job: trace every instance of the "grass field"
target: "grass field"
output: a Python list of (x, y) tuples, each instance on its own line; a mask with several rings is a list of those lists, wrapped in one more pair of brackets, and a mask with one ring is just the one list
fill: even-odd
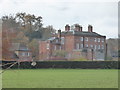
[(5, 72), (4, 72), (2, 76), (3, 88), (117, 88), (118, 86), (118, 70), (104, 69), (27, 69), (23, 70), (8, 70)]

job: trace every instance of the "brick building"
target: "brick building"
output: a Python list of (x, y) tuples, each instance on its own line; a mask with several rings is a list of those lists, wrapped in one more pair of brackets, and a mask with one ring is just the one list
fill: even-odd
[(65, 31), (58, 30), (58, 33), (53, 35), (52, 37), (47, 40), (41, 41), (39, 43), (39, 55), (40, 60), (50, 60), (57, 59), (55, 60), (65, 59), (69, 60), (70, 59), (78, 59), (83, 58), (89, 60), (103, 60), (105, 59), (106, 49), (106, 36), (103, 36), (95, 32), (93, 32), (93, 27), (90, 25), (88, 25), (88, 31), (83, 31), (81, 26), (79, 24), (75, 24), (72, 28), (67, 24), (65, 27)]
[(32, 57), (32, 53), (30, 49), (28, 49), (28, 48), (25, 44), (19, 43), (12, 43), (11, 46), (10, 50), (11, 52), (11, 60), (23, 62), (21, 61), (33, 61)]

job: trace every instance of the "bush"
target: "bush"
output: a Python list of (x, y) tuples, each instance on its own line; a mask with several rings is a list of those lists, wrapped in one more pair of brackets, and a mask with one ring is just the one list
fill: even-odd
[[(11, 68), (15, 69), (19, 68), (23, 69), (27, 69), (40, 68), (70, 68), (74, 69), (74, 68), (89, 69), (118, 69), (119, 68), (120, 70), (120, 64), (119, 66), (120, 62), (116, 61), (38, 61), (40, 62), (36, 62), (36, 66), (32, 66), (31, 63), (33, 62), (21, 62), (19, 66), (18, 65), (17, 63), (16, 65)], [(7, 68), (9, 66), (3, 66), (3, 68)], [(3, 62), (4, 65), (6, 62)]]

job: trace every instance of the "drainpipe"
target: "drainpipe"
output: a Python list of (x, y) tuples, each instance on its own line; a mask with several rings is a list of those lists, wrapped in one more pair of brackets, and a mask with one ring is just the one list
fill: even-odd
[(106, 45), (105, 52), (105, 60), (107, 60), (107, 48), (108, 46), (106, 42), (105, 47)]
[(85, 46), (85, 37), (83, 35), (83, 49)]
[(93, 49), (91, 49), (92, 55), (92, 62), (93, 60)]

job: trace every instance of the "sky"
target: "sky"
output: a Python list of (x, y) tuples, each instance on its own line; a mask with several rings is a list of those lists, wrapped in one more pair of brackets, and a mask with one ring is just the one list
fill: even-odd
[(118, 36), (118, 0), (97, 0), (97, 3), (96, 0), (0, 0), (0, 16), (12, 14), (13, 15), (17, 13), (18, 12), (24, 12), (32, 14), (34, 14), (37, 16), (42, 16), (43, 19), (42, 20), (43, 26), (53, 25), (54, 28), (58, 30), (59, 29), (64, 30), (64, 26), (67, 24), (71, 25), (76, 24), (76, 23), (81, 25), (83, 27), (83, 31), (87, 31), (88, 25), (89, 24), (93, 26), (93, 31), (98, 33), (102, 35), (104, 35), (108, 38), (117, 38)]

